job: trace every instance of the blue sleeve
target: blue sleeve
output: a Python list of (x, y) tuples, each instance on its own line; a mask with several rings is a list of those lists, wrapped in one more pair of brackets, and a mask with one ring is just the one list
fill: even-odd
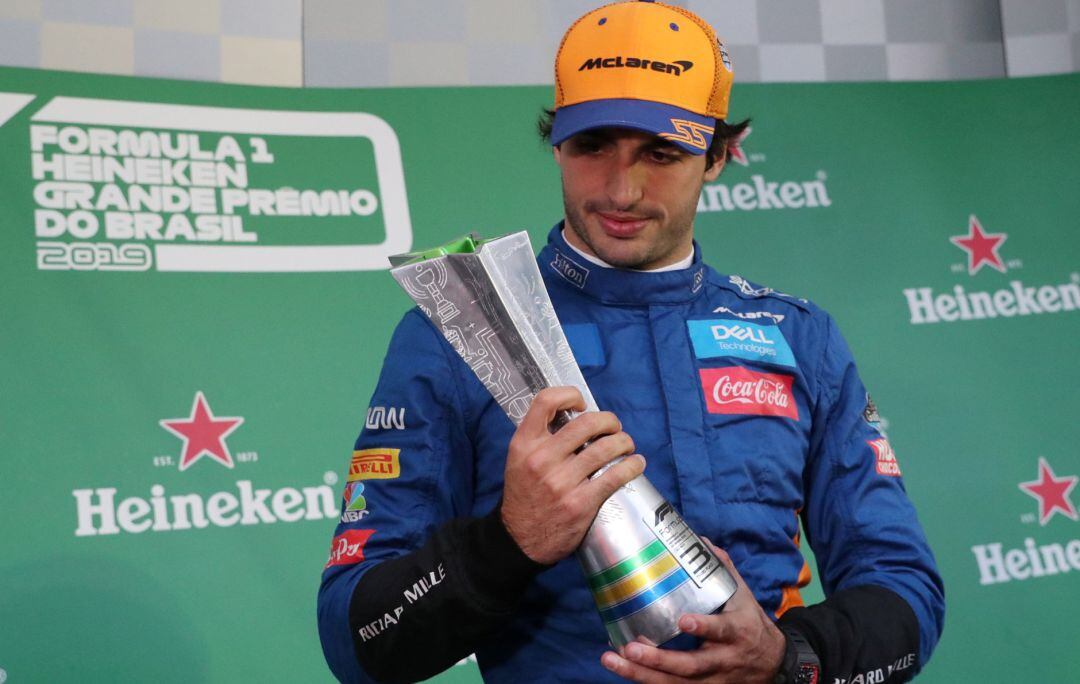
[[(900, 624), (906, 612), (901, 604), (895, 615), (857, 615), (853, 617), (863, 634), (845, 657), (853, 668), (851, 676), (879, 668), (906, 670), (898, 680), (913, 675), (929, 658), (941, 634), (944, 616), (944, 589), (931, 549), (905, 490), (899, 465), (886, 436), (882, 433), (876, 411), (859, 376), (849, 348), (831, 318), (823, 314), (824, 351), (817, 377), (817, 398), (806, 477), (806, 500), (803, 517), (808, 539), (816, 557), (824, 591), (830, 597), (863, 587), (884, 588), (905, 601), (918, 623), (906, 631), (913, 637), (917, 630), (917, 645), (894, 645), (901, 650), (890, 652), (893, 642), (905, 641), (900, 627), (884, 627), (874, 635), (875, 623), (888, 622), (891, 616)], [(845, 609), (858, 614), (860, 605), (871, 606), (870, 594), (863, 592), (858, 600), (849, 599)], [(917, 662), (906, 662), (915, 658), (905, 651), (917, 651)]]
[(454, 354), (422, 314), (415, 309), (406, 314), (393, 335), (377, 385), (343, 483), (342, 517), (334, 536), (318, 596), (317, 614), (320, 638), (329, 667), (341, 681), (374, 681), (359, 668), (350, 621), (350, 604), (357, 584), (373, 566), (419, 548), (438, 526), (457, 515), (467, 514), (464, 502), (471, 500), (472, 447), (464, 432), (467, 418), (459, 395), (462, 379), (447, 353)]

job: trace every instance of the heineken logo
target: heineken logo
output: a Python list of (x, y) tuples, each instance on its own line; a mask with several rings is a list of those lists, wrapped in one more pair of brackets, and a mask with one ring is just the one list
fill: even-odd
[(1063, 543), (1036, 544), (1033, 538), (1027, 537), (1020, 548), (1005, 548), (1002, 543), (995, 543), (975, 545), (971, 549), (976, 559), (979, 573), (979, 584), (984, 585), (1000, 584), (1014, 580), (1021, 581), (1072, 572), (1080, 570), (1080, 539), (1073, 539)]
[[(1001, 542), (977, 544), (971, 547), (977, 566), (980, 585), (991, 585), (1014, 581), (1022, 581), (1080, 571), (1080, 538), (1039, 543), (1032, 537), (1026, 537), (1021, 545), (1009, 549)], [(1037, 513), (1026, 513), (1021, 516), (1021, 521), (1028, 524), (1037, 524), (1041, 530), (1059, 516), (1067, 521), (1079, 521), (1080, 517), (1071, 495), (1080, 479), (1076, 474), (1058, 475), (1047, 458), (1040, 456), (1037, 463), (1035, 480), (1017, 483), (1018, 489), (1037, 502)]]
[(992, 290), (968, 291), (961, 285), (956, 285), (949, 292), (935, 292), (931, 287), (909, 288), (902, 291), (908, 304), (912, 324), (964, 321), (992, 318), (1006, 318), (1073, 311), (1080, 307), (1080, 273), (1072, 273), (1069, 280), (1065, 282), (1031, 286), (1019, 280), (1010, 281), (1007, 286)]
[(178, 470), (185, 470), (201, 458), (206, 456), (230, 469), (234, 467), (233, 459), (224, 439), (244, 422), (243, 417), (215, 417), (202, 391), (198, 391), (195, 396), (190, 415), (185, 418), (164, 419), (159, 422), (161, 426), (183, 440), (183, 447)]
[(729, 160), (743, 166), (749, 166), (750, 159), (743, 148), (743, 143), (752, 131), (752, 127), (748, 126), (728, 144), (727, 152)]
[(80, 488), (71, 491), (76, 503), (76, 537), (127, 533), (160, 532), (266, 524), (280, 522), (290, 523), (302, 520), (336, 519), (338, 515), (334, 492), (329, 485), (304, 487), (256, 488), (250, 479), (235, 482), (235, 489), (214, 492), (207, 496), (197, 492), (167, 495), (164, 485), (154, 484), (149, 489), (150, 498), (134, 495), (121, 497), (117, 487)]
[[(704, 185), (696, 207), (698, 213), (810, 209), (829, 208), (833, 202), (828, 189), (828, 174), (823, 170), (816, 170), (810, 178), (769, 178), (763, 173), (752, 173), (748, 180), (740, 182), (715, 182)], [(762, 152), (746, 152), (743, 144), (753, 129), (747, 126), (728, 146), (728, 159), (735, 163), (722, 177), (726, 179), (733, 169), (737, 172), (731, 177), (738, 178), (737, 166), (747, 167), (765, 162), (768, 157)]]
[[(125, 492), (118, 486), (110, 484), (71, 489), (75, 504), (75, 537), (82, 537), (165, 532), (321, 520), (338, 518), (339, 511), (333, 486), (338, 482), (338, 474), (327, 471), (321, 484), (299, 486), (259, 487), (249, 474), (223, 488), (208, 492), (196, 486), (194, 491), (171, 493), (160, 481), (152, 484), (142, 493)], [(224, 417), (215, 414), (204, 392), (196, 391), (189, 416), (161, 419), (157, 424), (180, 439), (179, 455), (166, 454), (146, 457), (147, 464), (157, 469), (177, 467), (182, 473), (196, 466), (200, 473), (194, 484), (215, 473), (229, 472), (199, 464), (203, 461), (212, 461), (230, 470), (257, 467), (260, 457), (257, 451), (231, 451), (226, 439), (245, 422), (241, 416)], [(360, 517), (366, 512), (361, 486), (346, 489), (344, 508)]]
[(992, 267), (1000, 272), (1005, 273), (1007, 268), (998, 251), (1007, 238), (1007, 234), (1003, 233), (988, 234), (984, 232), (980, 223), (975, 215), (970, 215), (969, 220), (969, 229), (966, 235), (951, 236), (949, 240), (967, 254), (967, 268), (969, 275), (975, 275), (985, 265)]
[(1080, 477), (1076, 475), (1062, 476), (1057, 476), (1044, 456), (1038, 459), (1038, 476), (1036, 480), (1023, 482), (1018, 485), (1021, 490), (1038, 501), (1039, 506), (1039, 526), (1045, 526), (1056, 513), (1074, 521), (1080, 520), (1077, 510), (1070, 497), (1071, 492), (1075, 488)]
[[(1080, 273), (1075, 272), (1057, 282), (1033, 284), (1017, 278), (1000, 284), (995, 287), (977, 289), (958, 283), (945, 290), (937, 290), (928, 286), (905, 288), (903, 294), (907, 304), (912, 324), (949, 323), (959, 321), (1020, 317), (1076, 311), (1080, 306)], [(966, 253), (966, 264), (954, 264), (952, 271), (973, 277), (994, 276), (980, 271), (985, 267), (1002, 274), (1024, 267), (1021, 259), (1004, 259), (1000, 251), (1008, 236), (1004, 233), (987, 232), (977, 217), (971, 214), (966, 234), (950, 236), (949, 241)]]

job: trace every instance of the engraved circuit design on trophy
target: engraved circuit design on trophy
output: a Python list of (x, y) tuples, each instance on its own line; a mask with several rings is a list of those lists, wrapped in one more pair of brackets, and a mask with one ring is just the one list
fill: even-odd
[[(588, 411), (599, 410), (576, 362), (542, 280), (527, 233), (521, 232), (489, 240), (469, 236), (435, 249), (391, 257), (392, 275), (474, 372), (514, 424), (519, 425), (536, 393), (547, 387), (574, 386), (582, 393)], [(723, 606), (736, 589), (736, 583), (720, 561), (643, 474), (620, 489), (604, 503), (576, 553), (613, 646), (618, 648), (640, 637), (660, 645), (680, 633), (676, 621), (685, 613), (711, 613)]]

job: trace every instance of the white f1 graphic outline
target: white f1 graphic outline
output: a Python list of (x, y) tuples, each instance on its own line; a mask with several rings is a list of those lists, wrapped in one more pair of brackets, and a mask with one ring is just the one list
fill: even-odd
[(314, 272), (380, 270), (389, 268), (388, 256), (412, 249), (412, 234), (399, 141), (392, 127), (384, 120), (372, 114), (355, 112), (297, 111), (184, 105), (56, 96), (32, 116), (33, 121), (45, 122), (239, 134), (326, 137), (362, 137), (370, 140), (373, 147), (386, 234), (379, 244), (318, 246), (200, 245), (155, 244), (155, 263), (159, 271), (190, 272)]

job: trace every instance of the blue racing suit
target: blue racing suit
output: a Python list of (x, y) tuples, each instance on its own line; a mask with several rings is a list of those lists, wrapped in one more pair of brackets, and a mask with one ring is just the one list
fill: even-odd
[[(804, 634), (822, 659), (824, 681), (844, 681), (876, 671), (888, 681), (908, 679), (927, 661), (940, 636), (944, 611), (943, 587), (930, 549), (903, 486), (900, 471), (847, 346), (830, 316), (809, 302), (718, 273), (703, 263), (698, 245), (690, 268), (664, 272), (642, 272), (600, 267), (581, 258), (563, 239), (559, 224), (537, 259), (552, 301), (598, 406), (615, 413), (647, 461), (646, 476), (699, 534), (726, 550), (765, 611)], [(547, 567), (536, 565), (517, 549), (497, 517), (507, 449), (514, 427), (483, 386), (423, 313), (408, 311), (395, 332), (352, 461), (338, 526), (317, 602), (320, 634), (330, 668), (343, 681), (406, 680), (428, 677), (473, 651), (488, 682), (615, 680), (599, 663), (607, 635), (575, 558)], [(798, 591), (811, 577), (799, 548), (800, 517), (828, 600), (816, 607), (804, 608)]]

